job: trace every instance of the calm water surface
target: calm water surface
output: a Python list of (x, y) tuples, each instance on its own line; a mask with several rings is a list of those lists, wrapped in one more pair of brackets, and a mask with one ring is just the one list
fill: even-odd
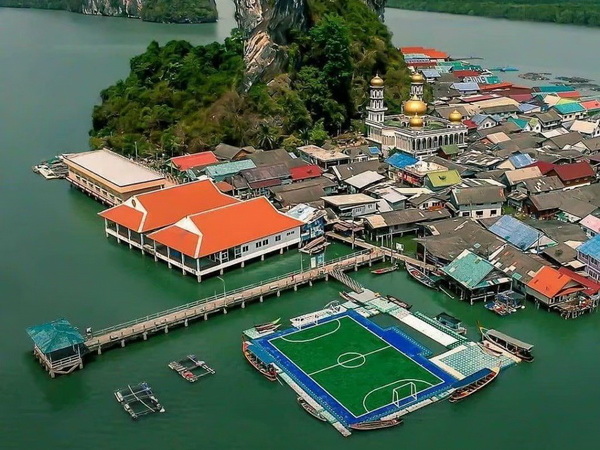
[[(323, 283), (258, 304), (119, 350), (109, 351), (73, 375), (51, 380), (30, 357), (31, 344), (24, 331), (27, 326), (64, 316), (80, 327), (102, 327), (219, 292), (224, 288), (217, 278), (199, 284), (127, 248), (106, 240), (96, 214), (101, 206), (59, 181), (51, 183), (31, 174), (30, 165), (59, 152), (86, 150), (91, 111), (100, 90), (127, 74), (129, 58), (143, 51), (150, 40), (188, 39), (197, 44), (223, 39), (234, 25), (232, 3), (220, 1), (221, 21), (216, 25), (172, 26), (54, 12), (0, 9), (0, 205), (0, 331), (0, 447), (10, 449), (156, 449), (168, 447), (183, 449), (242, 449), (371, 448), (526, 449), (589, 448), (598, 441), (599, 355), (598, 315), (568, 322), (530, 307), (513, 317), (500, 319), (478, 306), (472, 308), (416, 286), (403, 271), (377, 278), (364, 271), (353, 276), (373, 289), (402, 296), (426, 313), (436, 314), (443, 309), (463, 319), (473, 330), (477, 319), (536, 344), (537, 362), (509, 369), (494, 385), (460, 405), (439, 404), (409, 416), (403, 428), (343, 438), (329, 426), (316, 422), (298, 407), (291, 389), (266, 382), (247, 365), (240, 353), (240, 331), (254, 323), (280, 317), (286, 318), (319, 308), (336, 297), (339, 285)], [(397, 43), (433, 45), (456, 53), (484, 55), (491, 64), (507, 64), (600, 78), (590, 42), (599, 36), (595, 30), (387, 10)], [(168, 413), (132, 423), (112, 398), (113, 389), (142, 379), (152, 382)], [(299, 255), (291, 253), (226, 274), (227, 290), (298, 268)], [(165, 367), (170, 360), (192, 352), (203, 356), (218, 374), (195, 385), (186, 384)], [(495, 29), (491, 37), (467, 39)], [(332, 255), (344, 252), (338, 247), (330, 247)], [(508, 38), (499, 33), (501, 29), (511, 29)]]

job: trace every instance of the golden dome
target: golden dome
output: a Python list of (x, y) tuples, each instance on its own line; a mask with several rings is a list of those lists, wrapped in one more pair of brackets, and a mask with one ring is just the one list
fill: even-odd
[(414, 95), (410, 100), (406, 101), (404, 105), (404, 113), (411, 116), (415, 114), (422, 115), (427, 112), (427, 104), (420, 100)]
[(412, 117), (411, 117), (409, 122), (411, 128), (422, 128), (424, 123), (424, 119), (416, 114)]
[(453, 123), (461, 123), (462, 121), (462, 115), (459, 111), (455, 110), (449, 115), (449, 120)]
[(416, 72), (412, 74), (411, 78), (411, 82), (416, 83), (422, 83), (424, 82), (424, 78), (422, 74), (418, 72)]
[(378, 74), (370, 80), (370, 85), (374, 87), (383, 87), (384, 85), (384, 81)]

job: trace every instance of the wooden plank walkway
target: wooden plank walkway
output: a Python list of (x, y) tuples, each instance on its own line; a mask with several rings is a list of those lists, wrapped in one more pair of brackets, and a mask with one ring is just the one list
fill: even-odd
[(171, 327), (181, 325), (188, 326), (189, 321), (197, 319), (207, 319), (210, 314), (218, 312), (227, 313), (228, 308), (235, 306), (245, 307), (246, 302), (258, 299), (262, 302), (264, 297), (271, 295), (280, 295), (281, 291), (292, 289), (297, 290), (298, 286), (306, 284), (312, 286), (312, 282), (321, 279), (328, 280), (331, 272), (335, 270), (356, 270), (363, 265), (370, 265), (384, 257), (383, 252), (377, 248), (360, 251), (347, 256), (330, 261), (323, 266), (308, 270), (295, 272), (254, 285), (228, 292), (221, 295), (199, 300), (188, 304), (94, 332), (84, 344), (91, 350), (101, 354), (103, 349), (117, 345), (124, 347), (126, 341), (140, 338), (145, 340), (150, 336), (158, 332), (168, 333)]
[(385, 247), (382, 247), (371, 244), (361, 239), (352, 239), (352, 237), (344, 236), (334, 232), (327, 232), (326, 235), (331, 238), (366, 250), (380, 250), (386, 257), (395, 259), (396, 260), (400, 260), (429, 271), (434, 271), (436, 267), (419, 260), (415, 259), (393, 250)]

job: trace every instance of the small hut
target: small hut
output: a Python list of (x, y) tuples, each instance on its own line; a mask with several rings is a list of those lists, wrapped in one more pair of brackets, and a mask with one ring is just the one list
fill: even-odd
[(72, 372), (77, 368), (83, 368), (83, 364), (82, 355), (86, 353), (87, 349), (84, 344), (85, 340), (78, 330), (74, 327), (65, 319), (59, 319), (54, 321), (30, 327), (26, 330), (28, 334), (34, 342), (34, 347), (33, 354), (40, 363), (49, 373), (52, 378), (57, 374), (68, 374)]

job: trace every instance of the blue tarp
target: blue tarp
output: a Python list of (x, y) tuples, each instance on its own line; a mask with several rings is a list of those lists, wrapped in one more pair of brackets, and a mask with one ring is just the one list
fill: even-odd
[(83, 343), (84, 339), (77, 329), (70, 324), (66, 319), (60, 319), (47, 323), (30, 327), (25, 330), (36, 345), (45, 355), (56, 351), (75, 346)]
[(384, 161), (393, 167), (401, 169), (407, 166), (415, 164), (418, 160), (411, 156), (401, 152), (397, 152)]
[(600, 234), (589, 240), (577, 248), (578, 252), (585, 255), (590, 256), (597, 260), (600, 260)]
[(513, 155), (509, 157), (509, 160), (513, 165), (516, 169), (519, 169), (530, 165), (534, 163), (535, 161), (536, 160), (532, 159), (530, 155), (526, 154), (522, 154), (518, 153)]

